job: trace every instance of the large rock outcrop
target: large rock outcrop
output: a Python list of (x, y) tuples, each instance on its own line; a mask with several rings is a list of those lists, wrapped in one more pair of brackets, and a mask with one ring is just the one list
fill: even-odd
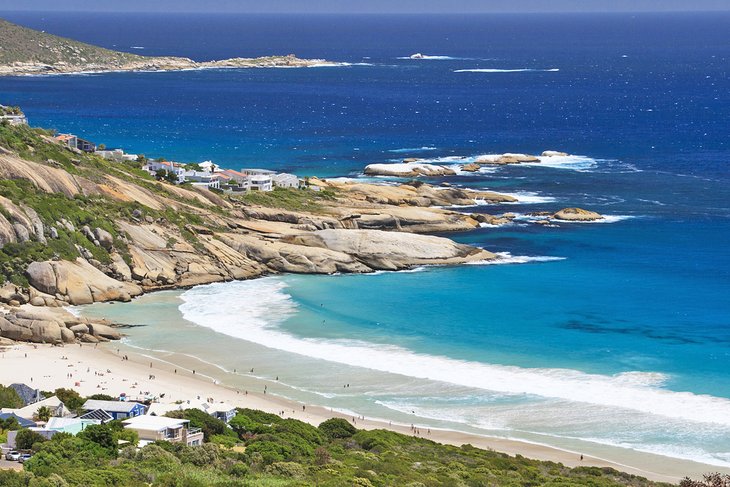
[(94, 302), (115, 300), (122, 301), (128, 301), (133, 297), (142, 293), (142, 289), (136, 284), (118, 281), (106, 275), (83, 259), (79, 258), (75, 261), (59, 261), (33, 262), (28, 266), (27, 275), (30, 285), (44, 293), (55, 296), (73, 305), (89, 304)]
[(412, 177), (427, 176), (431, 177), (438, 176), (454, 175), (457, 173), (454, 170), (445, 166), (418, 162), (405, 162), (401, 163), (380, 163), (367, 165), (364, 170), (364, 174), (369, 175), (400, 177)]
[(552, 217), (557, 220), (570, 221), (595, 221), (604, 219), (604, 217), (598, 213), (580, 208), (564, 208), (553, 214)]

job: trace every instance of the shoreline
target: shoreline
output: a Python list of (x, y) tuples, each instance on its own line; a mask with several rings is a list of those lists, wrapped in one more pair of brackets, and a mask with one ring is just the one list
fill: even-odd
[(82, 66), (75, 66), (71, 69), (52, 65), (40, 64), (26, 66), (0, 65), (0, 77), (33, 77), (72, 76), (98, 74), (129, 73), (157, 73), (216, 70), (249, 69), (286, 69), (336, 67), (347, 67), (361, 65), (363, 63), (355, 63), (331, 61), (322, 59), (303, 59), (285, 56), (271, 56), (277, 60), (272, 62), (264, 58), (253, 58), (229, 59), (199, 62), (188, 60), (181, 60), (180, 66), (170, 65), (163, 65), (158, 67), (150, 66), (111, 67), (86, 69)]
[[(158, 402), (167, 404), (182, 401), (210, 398), (240, 407), (257, 409), (295, 419), (315, 425), (335, 416), (346, 419), (360, 429), (385, 429), (408, 435), (414, 434), (409, 425), (377, 419), (354, 419), (352, 415), (315, 404), (307, 404), (271, 394), (256, 393), (226, 385), (225, 380), (210, 373), (194, 373), (182, 364), (146, 355), (125, 345), (111, 342), (106, 344), (56, 347), (48, 345), (18, 344), (7, 348), (2, 354), (0, 372), (0, 383), (24, 382), (44, 390), (54, 390), (59, 387), (71, 388), (84, 396), (99, 393), (117, 395), (123, 392), (133, 399), (137, 393), (165, 394)], [(609, 467), (656, 481), (677, 482), (686, 475), (697, 476), (720, 468), (690, 461), (636, 452), (638, 463), (631, 465), (587, 455), (580, 461), (581, 453), (521, 440), (485, 436), (452, 430), (425, 427), (415, 424), (421, 431), (421, 437), (441, 443), (459, 446), (468, 443), (476, 447), (541, 460), (558, 462), (570, 467), (585, 466)], [(250, 377), (253, 382), (263, 385), (269, 381)], [(72, 376), (61, 377), (61, 369)], [(119, 355), (126, 355), (130, 358), (124, 362)]]

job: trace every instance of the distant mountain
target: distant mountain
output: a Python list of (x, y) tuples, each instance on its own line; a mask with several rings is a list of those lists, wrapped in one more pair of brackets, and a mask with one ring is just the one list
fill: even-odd
[(212, 68), (306, 67), (325, 64), (338, 65), (319, 59), (300, 59), (293, 55), (256, 58), (236, 58), (216, 61), (198, 62), (182, 57), (158, 57), (144, 56), (111, 50), (20, 26), (0, 18), (0, 75), (56, 74), (80, 72), (131, 71), (172, 71), (186, 69)]

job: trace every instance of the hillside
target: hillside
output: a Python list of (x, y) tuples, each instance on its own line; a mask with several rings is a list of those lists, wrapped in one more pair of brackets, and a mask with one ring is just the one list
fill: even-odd
[(305, 67), (326, 64), (337, 65), (321, 59), (300, 59), (293, 55), (252, 58), (238, 58), (197, 62), (187, 58), (166, 56), (160, 57), (143, 56), (111, 50), (20, 26), (0, 18), (0, 75), (58, 74), (81, 72), (132, 71), (171, 71), (187, 69), (214, 68)]
[(0, 19), (0, 64), (7, 65), (14, 63), (39, 63), (53, 65), (64, 63), (71, 65), (96, 64), (121, 65), (131, 62), (143, 60), (142, 56), (114, 51), (31, 29)]

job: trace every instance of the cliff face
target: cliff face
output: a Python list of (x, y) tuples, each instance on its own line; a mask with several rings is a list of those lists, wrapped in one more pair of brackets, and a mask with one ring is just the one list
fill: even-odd
[(454, 264), (494, 258), (492, 253), (440, 237), (419, 235), (415, 233), (470, 230), (479, 224), (468, 216), (431, 206), (470, 203), (476, 198), (507, 202), (510, 197), (493, 193), (471, 193), (451, 188), (435, 189), (427, 185), (389, 187), (310, 180), (319, 190), (280, 190), (239, 200), (201, 190), (155, 182), (133, 166), (113, 163), (60, 146), (36, 129), (2, 126), (0, 132), (0, 268), (6, 283), (0, 287), (0, 300), (13, 306), (27, 302), (39, 306), (56, 306), (112, 300), (127, 300), (146, 291), (252, 277), (279, 272), (312, 273), (356, 272), (405, 269), (420, 264)]

